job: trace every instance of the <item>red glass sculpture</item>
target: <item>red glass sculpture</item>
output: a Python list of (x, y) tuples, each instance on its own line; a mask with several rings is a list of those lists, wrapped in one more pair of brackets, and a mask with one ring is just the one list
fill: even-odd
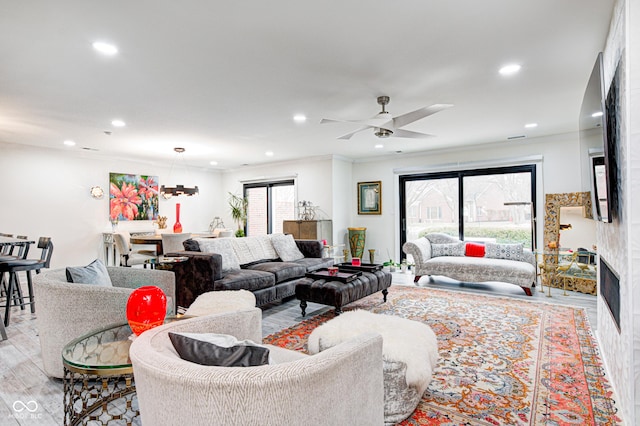
[(143, 286), (133, 291), (129, 297), (126, 308), (126, 316), (131, 329), (137, 336), (147, 330), (157, 326), (163, 324), (166, 313), (167, 298), (162, 289), (156, 286)]

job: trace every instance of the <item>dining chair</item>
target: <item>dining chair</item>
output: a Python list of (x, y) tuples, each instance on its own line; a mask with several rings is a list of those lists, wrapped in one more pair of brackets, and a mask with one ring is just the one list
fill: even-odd
[(130, 234), (127, 232), (119, 232), (114, 234), (114, 240), (116, 248), (120, 255), (120, 266), (130, 267), (134, 265), (142, 265), (145, 269), (150, 260), (157, 258), (155, 252), (150, 250), (143, 250), (133, 251), (130, 242)]
[(162, 242), (162, 250), (164, 254), (180, 251), (184, 251), (183, 242), (193, 237), (191, 233), (180, 233), (176, 234), (161, 234)]
[[(41, 255), (39, 259), (19, 259), (0, 262), (0, 273), (6, 272), (9, 274), (7, 294), (5, 309), (4, 325), (8, 327), (10, 320), (11, 297), (19, 301), (19, 305), (23, 310), (28, 303), (30, 305), (31, 313), (35, 313), (35, 304), (32, 280), (31, 271), (35, 271), (39, 274), (41, 269), (49, 267), (53, 249), (53, 244), (50, 237), (40, 237), (38, 243), (38, 248), (41, 249)], [(26, 272), (28, 285), (29, 301), (25, 302), (22, 295), (18, 272)], [(17, 296), (13, 295), (16, 291)]]

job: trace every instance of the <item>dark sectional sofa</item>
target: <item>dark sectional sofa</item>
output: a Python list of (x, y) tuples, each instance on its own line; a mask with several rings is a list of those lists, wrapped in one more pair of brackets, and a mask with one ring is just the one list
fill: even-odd
[[(191, 239), (184, 242), (185, 251), (169, 253), (166, 256), (185, 256), (189, 258), (186, 262), (172, 264), (176, 277), (176, 296), (177, 306), (188, 307), (199, 295), (209, 291), (236, 290), (242, 289), (252, 291), (256, 298), (256, 305), (261, 306), (295, 295), (295, 285), (304, 278), (306, 273), (333, 265), (333, 258), (322, 258), (323, 246), (322, 241), (310, 240), (295, 240), (295, 245), (303, 257), (292, 260), (283, 261), (279, 253), (269, 246), (272, 236), (266, 236), (239, 238)], [(239, 266), (231, 269), (223, 263), (233, 263), (234, 259), (222, 240), (228, 240)], [(222, 243), (223, 247), (217, 247), (221, 253), (210, 252)], [(282, 243), (282, 233), (277, 238)]]

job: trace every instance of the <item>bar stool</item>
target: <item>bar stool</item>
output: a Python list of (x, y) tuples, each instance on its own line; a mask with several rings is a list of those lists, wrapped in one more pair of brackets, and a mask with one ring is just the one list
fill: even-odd
[[(12, 249), (12, 245), (5, 245), (1, 247), (0, 248), (0, 258), (10, 254), (10, 252), (13, 248)], [(12, 238), (14, 234), (0, 233), (0, 237), (5, 237)]]
[[(28, 251), (28, 244), (12, 244), (13, 245), (7, 245), (3, 247), (3, 252), (4, 254), (0, 255), (0, 262), (22, 259), (26, 258)], [(8, 284), (5, 278), (5, 273), (1, 271), (0, 276), (0, 297), (5, 297), (8, 293)], [(15, 238), (25, 240), (29, 237), (20, 235)], [(18, 245), (19, 249), (16, 255), (12, 254), (16, 246)], [(18, 292), (20, 300), (22, 298), (21, 294), (21, 290), (22, 289), (18, 288)], [(14, 302), (15, 304), (17, 294), (14, 293)], [(7, 236), (7, 234), (0, 234), (3, 236)]]
[(4, 321), (0, 320), (0, 341), (8, 339), (5, 328), (4, 323)]
[(29, 296), (29, 302), (25, 302), (21, 295), (21, 289), (19, 293), (20, 295), (20, 303), (21, 309), (24, 309), (24, 305), (29, 304), (31, 307), (31, 313), (35, 313), (35, 305), (31, 271), (35, 270), (38, 274), (42, 268), (49, 268), (51, 258), (53, 250), (53, 244), (50, 237), (39, 237), (38, 246), (41, 250), (41, 254), (40, 259), (19, 259), (0, 262), (0, 273), (8, 272), (9, 276), (7, 294), (7, 300), (5, 306), (4, 326), (9, 326), (10, 318), (11, 297), (14, 293), (15, 289), (20, 289), (20, 282), (18, 276), (18, 272), (26, 272), (27, 276)]

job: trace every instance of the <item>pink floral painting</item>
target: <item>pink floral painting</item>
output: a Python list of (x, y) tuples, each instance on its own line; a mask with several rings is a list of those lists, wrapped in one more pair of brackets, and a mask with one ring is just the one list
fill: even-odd
[(136, 175), (117, 173), (110, 173), (110, 221), (133, 220), (156, 220), (158, 216), (158, 199), (159, 189), (157, 176)]

